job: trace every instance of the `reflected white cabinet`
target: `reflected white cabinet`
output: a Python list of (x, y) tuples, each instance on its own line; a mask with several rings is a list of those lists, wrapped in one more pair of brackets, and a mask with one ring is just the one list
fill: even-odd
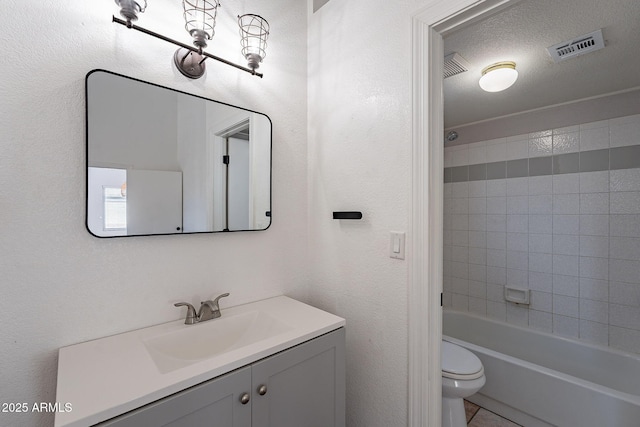
[(106, 427), (153, 427), (160, 426), (183, 427), (204, 426), (227, 427), (345, 427), (345, 328), (336, 330), (246, 366), (100, 424)]

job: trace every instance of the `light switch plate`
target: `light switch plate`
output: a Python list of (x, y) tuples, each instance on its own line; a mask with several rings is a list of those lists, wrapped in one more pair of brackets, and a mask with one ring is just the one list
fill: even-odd
[(396, 232), (392, 231), (390, 234), (390, 257), (397, 259), (405, 259), (405, 232)]

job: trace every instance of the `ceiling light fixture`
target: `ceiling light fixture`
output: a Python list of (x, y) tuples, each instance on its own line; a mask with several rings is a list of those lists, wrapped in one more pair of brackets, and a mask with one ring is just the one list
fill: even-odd
[(518, 73), (515, 68), (516, 66), (515, 62), (509, 61), (505, 61), (492, 64), (482, 70), (482, 76), (479, 81), (479, 85), (484, 91), (491, 92), (497, 92), (505, 90), (514, 84), (518, 77)]
[(240, 27), (242, 53), (248, 62), (248, 68), (203, 51), (207, 45), (207, 41), (213, 39), (217, 10), (220, 5), (220, 0), (182, 0), (184, 13), (185, 29), (193, 39), (193, 47), (133, 24), (138, 18), (138, 14), (145, 12), (147, 4), (146, 0), (142, 0), (144, 6), (140, 6), (140, 1), (132, 0), (115, 0), (116, 4), (121, 8), (120, 13), (125, 20), (113, 17), (112, 21), (168, 42), (180, 47), (174, 54), (174, 63), (180, 72), (187, 77), (197, 79), (205, 73), (205, 59), (210, 58), (234, 67), (259, 77), (264, 77), (261, 73), (255, 72), (266, 55), (266, 41), (269, 34), (269, 23), (259, 15), (249, 14), (238, 16), (238, 23)]

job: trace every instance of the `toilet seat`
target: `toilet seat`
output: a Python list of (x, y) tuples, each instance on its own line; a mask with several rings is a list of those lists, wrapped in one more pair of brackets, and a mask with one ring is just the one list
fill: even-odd
[(442, 341), (441, 354), (442, 377), (457, 380), (471, 380), (479, 378), (484, 375), (484, 371), (483, 366), (479, 358), (474, 354), (468, 350), (462, 347), (446, 341)]

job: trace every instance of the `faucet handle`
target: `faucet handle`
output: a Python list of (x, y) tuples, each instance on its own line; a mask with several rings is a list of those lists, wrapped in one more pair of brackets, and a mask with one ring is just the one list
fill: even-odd
[(219, 300), (224, 297), (227, 297), (231, 294), (227, 293), (224, 293), (215, 298), (213, 301), (214, 304), (217, 305), (219, 304)]
[(191, 304), (184, 302), (178, 302), (180, 303), (175, 303), (174, 306), (177, 307), (186, 306), (187, 308), (187, 315), (185, 319), (185, 324), (189, 324), (188, 325), (197, 323), (197, 317), (195, 309)]
[(224, 294), (220, 295), (213, 300), (209, 300), (201, 302), (201, 307), (198, 316), (199, 321), (208, 320), (218, 318), (221, 316), (219, 305), (219, 300), (230, 295), (228, 292)]

